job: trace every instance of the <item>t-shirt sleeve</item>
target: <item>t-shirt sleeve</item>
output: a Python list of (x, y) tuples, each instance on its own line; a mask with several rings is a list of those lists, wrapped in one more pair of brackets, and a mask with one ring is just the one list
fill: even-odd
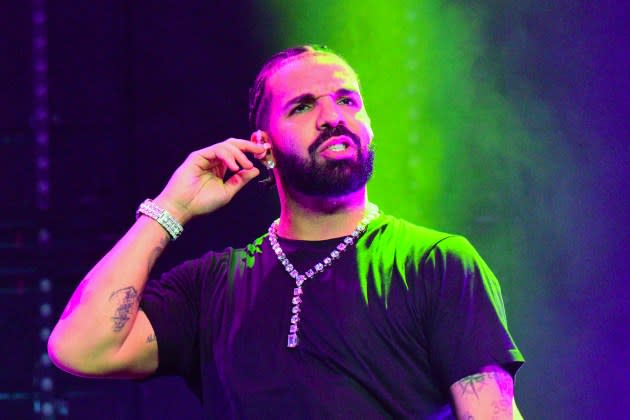
[(423, 263), (423, 276), (427, 282), (430, 297), (426, 333), (429, 340), (429, 355), (432, 365), (445, 389), (462, 378), (479, 372), (482, 367), (490, 365), (501, 365), (513, 375), (525, 360), (516, 346), (508, 330), (504, 306), (499, 283), (487, 265), (468, 241), (460, 236), (451, 236), (440, 241), (431, 249)]
[(149, 281), (145, 289), (141, 303), (141, 307), (145, 312), (154, 330), (158, 346), (159, 365), (155, 375), (179, 375), (189, 379), (194, 375), (199, 358), (198, 347), (198, 328), (200, 291), (200, 273), (202, 269), (202, 260), (193, 260), (184, 263), (174, 268), (160, 277)]

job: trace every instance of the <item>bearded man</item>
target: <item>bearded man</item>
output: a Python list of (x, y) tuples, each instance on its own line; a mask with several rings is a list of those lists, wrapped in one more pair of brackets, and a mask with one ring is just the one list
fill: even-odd
[[(273, 56), (261, 69), (250, 94), (250, 120), (255, 130), (249, 140), (232, 138), (190, 154), (158, 196), (141, 204), (135, 224), (79, 285), (49, 339), (49, 354), (57, 366), (74, 374), (93, 377), (143, 378), (161, 375), (181, 375), (202, 402), (209, 418), (336, 418), (509, 419), (520, 416), (513, 399), (513, 377), (523, 360), (508, 331), (499, 286), (493, 274), (466, 239), (420, 227), (383, 213), (368, 200), (366, 185), (373, 171), (372, 130), (355, 71), (340, 56), (327, 49), (312, 45), (288, 49)], [(227, 248), (184, 263), (150, 283), (149, 272), (165, 246), (182, 232), (182, 226), (193, 217), (210, 214), (228, 203), (243, 186), (260, 174), (251, 157), (262, 160), (277, 188), (281, 211), (267, 233), (243, 248)]]

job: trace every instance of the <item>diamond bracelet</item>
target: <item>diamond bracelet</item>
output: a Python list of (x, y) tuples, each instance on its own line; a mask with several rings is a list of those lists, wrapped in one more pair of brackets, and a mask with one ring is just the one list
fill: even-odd
[(139, 207), (136, 213), (136, 220), (142, 215), (145, 215), (157, 221), (167, 232), (173, 241), (179, 237), (183, 231), (183, 227), (173, 218), (167, 210), (160, 207), (150, 199), (146, 199)]

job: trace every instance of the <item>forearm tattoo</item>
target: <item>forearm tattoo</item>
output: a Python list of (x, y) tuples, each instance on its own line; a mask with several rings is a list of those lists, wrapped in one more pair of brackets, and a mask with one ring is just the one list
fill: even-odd
[(111, 318), (113, 322), (113, 332), (120, 332), (125, 326), (130, 319), (137, 307), (140, 300), (140, 295), (135, 288), (130, 286), (113, 292), (110, 296), (110, 301), (114, 301), (117, 303), (117, 307), (114, 316)]
[(152, 334), (148, 336), (146, 340), (146, 343), (151, 343), (157, 340), (156, 339), (156, 338), (154, 334)]
[(158, 246), (154, 247), (150, 254), (148, 262), (148, 271), (150, 272), (155, 262), (161, 254), (171, 239), (167, 238), (163, 238)]

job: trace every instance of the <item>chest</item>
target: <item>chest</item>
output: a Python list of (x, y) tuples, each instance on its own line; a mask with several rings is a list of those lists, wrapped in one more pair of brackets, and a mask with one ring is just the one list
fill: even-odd
[[(215, 309), (206, 321), (203, 334), (210, 351), (206, 352), (207, 362), (213, 364), (225, 389), (242, 398), (268, 400), (272, 395), (287, 394), (307, 398), (312, 390), (328, 389), (340, 393), (363, 390), (368, 394), (374, 378), (379, 378), (380, 383), (414, 381), (414, 376), (427, 368), (425, 343), (422, 331), (422, 315), (413, 292), (395, 271), (388, 273), (387, 284), (375, 274), (362, 274), (355, 256), (351, 254), (345, 256), (329, 269), (305, 282), (302, 288), (298, 328), (299, 345), (295, 348), (286, 347), (291, 323), (295, 282), (275, 259), (262, 259), (235, 279), (230, 288), (215, 305)], [(315, 254), (294, 256), (296, 267), (304, 269), (320, 256)]]

